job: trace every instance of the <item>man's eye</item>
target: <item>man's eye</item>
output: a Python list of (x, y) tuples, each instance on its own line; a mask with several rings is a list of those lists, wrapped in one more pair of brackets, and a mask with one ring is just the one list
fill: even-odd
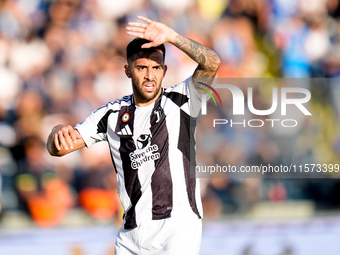
[(145, 70), (145, 67), (139, 67), (138, 70), (143, 71), (141, 70)]
[(162, 68), (159, 66), (154, 67), (155, 70), (160, 70)]

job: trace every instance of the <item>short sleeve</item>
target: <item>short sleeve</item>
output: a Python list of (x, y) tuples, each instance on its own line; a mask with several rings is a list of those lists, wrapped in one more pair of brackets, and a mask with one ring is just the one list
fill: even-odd
[(180, 108), (182, 110), (190, 116), (195, 118), (198, 117), (201, 107), (201, 98), (199, 94), (194, 87), (192, 77), (190, 77), (185, 80), (179, 84), (176, 85), (172, 87), (167, 88), (165, 91), (170, 99), (176, 103)]
[(85, 143), (88, 148), (98, 142), (107, 140), (107, 137), (106, 132), (99, 132), (99, 126), (101, 125), (101, 121), (105, 115), (108, 111), (108, 105), (102, 107), (91, 113), (91, 115), (85, 119), (82, 123), (76, 125), (75, 127), (79, 132), (82, 136)]
[(199, 114), (201, 107), (201, 97), (198, 93), (193, 84), (193, 81), (192, 76), (185, 81), (187, 90), (188, 90), (189, 98), (190, 112), (190, 116), (195, 117), (197, 117)]

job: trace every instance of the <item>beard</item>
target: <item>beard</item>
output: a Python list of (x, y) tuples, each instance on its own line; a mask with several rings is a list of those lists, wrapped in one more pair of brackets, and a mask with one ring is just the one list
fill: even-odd
[(147, 93), (147, 92), (143, 90), (143, 85), (147, 82), (143, 82), (140, 86), (138, 83), (133, 77), (132, 79), (132, 83), (134, 90), (137, 94), (139, 98), (145, 101), (149, 101), (154, 99), (158, 94), (161, 88), (161, 84), (158, 84), (154, 81), (146, 81), (149, 82), (153, 82), (155, 85), (155, 90), (151, 93)]

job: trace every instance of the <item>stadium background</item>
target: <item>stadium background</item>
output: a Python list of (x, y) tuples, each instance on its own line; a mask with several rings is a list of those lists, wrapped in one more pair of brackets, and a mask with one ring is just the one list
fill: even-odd
[[(62, 158), (50, 157), (45, 148), (46, 138), (53, 126), (60, 123), (76, 124), (81, 121), (93, 110), (109, 101), (131, 92), (130, 83), (123, 71), (126, 44), (132, 39), (124, 33), (127, 22), (136, 20), (136, 15), (142, 15), (169, 25), (177, 31), (214, 49), (223, 61), (217, 77), (248, 78), (284, 77), (301, 78), (325, 77), (334, 79), (340, 75), (340, 0), (164, 0), (135, 0), (117, 1), (95, 0), (0, 0), (0, 174), (2, 211), (0, 221), (0, 255), (28, 254), (113, 254), (114, 239), (122, 214), (117, 197), (114, 172), (106, 144), (99, 144), (89, 150), (82, 150)], [(201, 178), (205, 216), (201, 255), (230, 254), (340, 254), (338, 242), (340, 235), (340, 182), (337, 178), (309, 179), (247, 178), (241, 181), (233, 178)], [(304, 132), (301, 141), (306, 156), (315, 163), (321, 157), (329, 162), (339, 163), (340, 151), (339, 121), (340, 107), (340, 86), (332, 83), (326, 86), (313, 86), (314, 94), (319, 95), (313, 102), (322, 118), (322, 126), (315, 132)], [(253, 159), (275, 160), (278, 153), (281, 159), (293, 150), (279, 151), (273, 142), (260, 143), (241, 133), (236, 140), (219, 149), (234, 164)], [(196, 64), (171, 45), (167, 45), (166, 63), (170, 67), (163, 84), (167, 86), (180, 82), (193, 72)], [(258, 98), (267, 94), (265, 87), (258, 90)]]

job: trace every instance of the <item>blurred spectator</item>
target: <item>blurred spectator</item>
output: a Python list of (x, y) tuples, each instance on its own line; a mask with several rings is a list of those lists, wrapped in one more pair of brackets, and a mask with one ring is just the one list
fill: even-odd
[(81, 151), (84, 159), (80, 175), (79, 198), (80, 205), (84, 207), (90, 215), (98, 219), (106, 219), (119, 216), (121, 218), (121, 210), (117, 187), (115, 179), (114, 169), (112, 167), (112, 163), (108, 149), (105, 145), (103, 146), (97, 146), (96, 152), (85, 150)]
[(252, 77), (261, 77), (267, 69), (265, 56), (259, 52), (254, 38), (254, 24), (252, 24), (250, 19), (245, 17), (231, 17), (225, 16), (215, 25), (211, 36), (214, 48), (222, 60), (222, 64), (219, 70), (219, 77), (237, 78)]
[(50, 167), (41, 155), (44, 155), (45, 146), (38, 137), (31, 136), (24, 139), (23, 145), (24, 151), (24, 157), (18, 163), (18, 174), (16, 178), (16, 187), (22, 204), (22, 208), (28, 210), (34, 220), (41, 226), (53, 226), (61, 222), (67, 208), (74, 205), (74, 199), (66, 183), (56, 175), (55, 175)]

